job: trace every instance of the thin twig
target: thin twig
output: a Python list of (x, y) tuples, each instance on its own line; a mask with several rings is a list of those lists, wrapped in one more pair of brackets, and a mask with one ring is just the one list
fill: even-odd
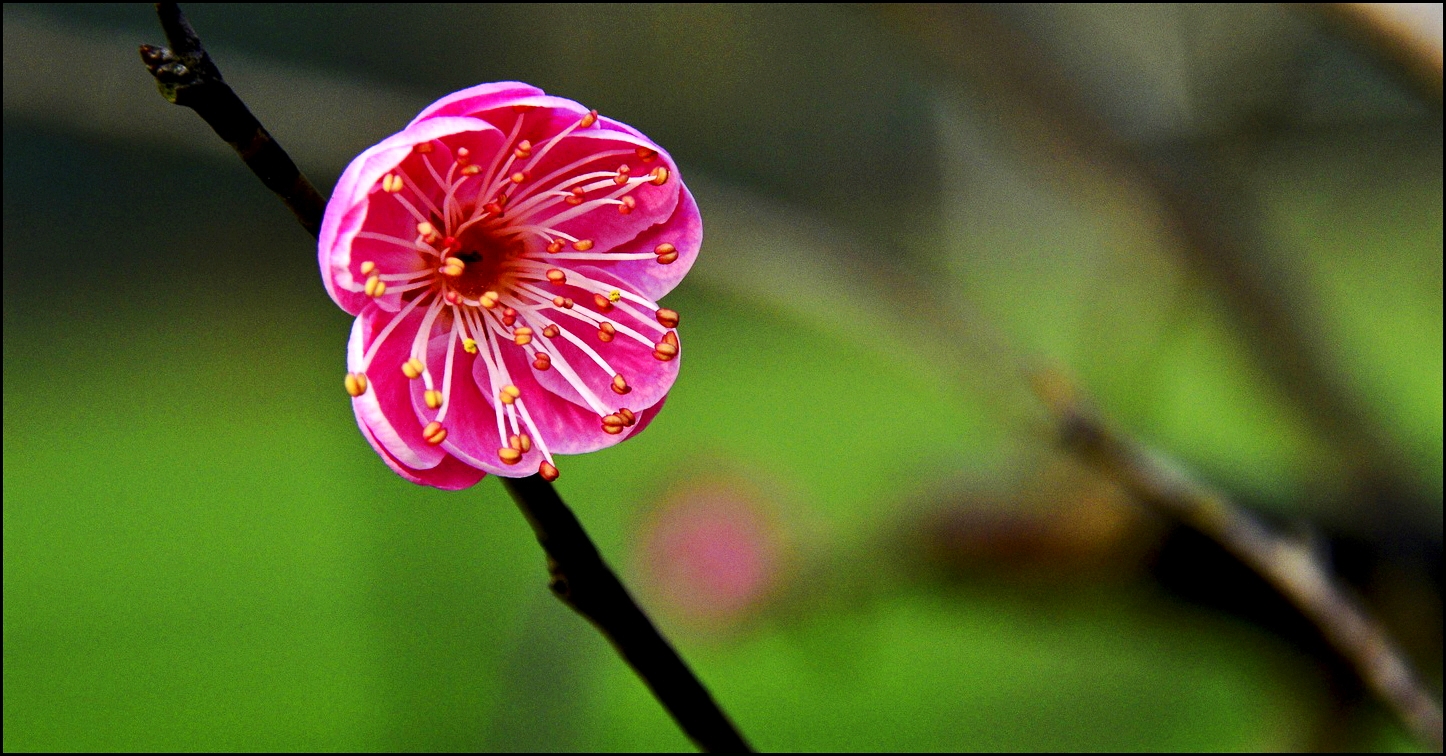
[[(536, 475), (519, 479), (503, 478), (505, 487), (527, 519), (547, 555), (551, 590), (566, 604), (597, 626), (697, 745), (709, 752), (752, 752), (748, 745), (694, 674), (640, 608), (605, 562), (579, 522), (549, 482)], [(167, 101), (194, 109), (224, 140), (231, 144), (257, 176), (292, 209), (304, 229), (318, 237), (326, 202), (228, 85), (176, 3), (157, 3), (157, 11), (171, 47), (140, 45), (141, 56)]]
[(192, 109), (205, 120), (222, 139), (229, 143), (263, 183), (287, 204), (304, 228), (314, 236), (318, 235), (326, 201), (300, 171), (286, 152), (267, 131), (225, 81), (176, 3), (157, 3), (156, 8), (170, 47), (143, 45), (139, 47), (142, 60), (157, 82), (159, 91), (169, 101)]
[(1443, 731), (1442, 711), (1383, 627), (1339, 585), (1310, 545), (1275, 533), (1250, 512), (1235, 505), (1221, 493), (1189, 478), (1176, 465), (1167, 465), (1139, 445), (1109, 428), (1076, 400), (1072, 387), (1056, 375), (1037, 376), (1036, 387), (1057, 418), (1064, 448), (1120, 485), (1145, 505), (1200, 531), (1266, 580), (1317, 628), (1334, 650), (1347, 661), (1374, 695), (1396, 714), (1415, 736), (1441, 750)]
[(738, 752), (751, 750), (692, 672), (646, 616), (605, 562), (570, 509), (565, 505), (549, 482), (536, 475), (524, 478), (503, 478), (503, 483), (527, 519), (548, 556), (548, 566), (552, 577), (549, 587), (559, 599), (592, 622), (637, 671), (694, 742), (705, 750)]

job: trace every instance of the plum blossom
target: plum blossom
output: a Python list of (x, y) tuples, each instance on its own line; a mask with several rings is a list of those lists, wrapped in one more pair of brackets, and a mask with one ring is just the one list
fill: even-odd
[(342, 174), (327, 207), (319, 240), (319, 261), (326, 290), (355, 320), (348, 345), (346, 385), (362, 433), (390, 467), (407, 480), (446, 489), (470, 487), (488, 472), (510, 477), (559, 475), (553, 455), (591, 452), (627, 439), (647, 425), (661, 407), (677, 375), (679, 362), (678, 313), (657, 304), (692, 266), (701, 242), (701, 215), (669, 155), (639, 131), (521, 82), (481, 84), (443, 98), (422, 111), (405, 129), (360, 154)]

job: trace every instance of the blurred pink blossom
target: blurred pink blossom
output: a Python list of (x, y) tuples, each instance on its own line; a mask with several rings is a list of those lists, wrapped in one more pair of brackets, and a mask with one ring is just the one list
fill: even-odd
[(669, 155), (635, 129), (523, 83), (483, 84), (445, 97), (428, 107), (404, 129), (358, 156), (340, 177), (326, 211), (319, 242), (319, 263), (327, 291), (355, 320), (348, 348), (347, 386), (361, 431), (389, 466), (410, 481), (452, 490), (470, 486), (489, 472), (510, 477), (558, 475), (553, 455), (589, 452), (614, 444), (641, 430), (659, 410), (679, 370), (678, 314), (656, 303), (690, 270), (701, 242), (701, 215)]

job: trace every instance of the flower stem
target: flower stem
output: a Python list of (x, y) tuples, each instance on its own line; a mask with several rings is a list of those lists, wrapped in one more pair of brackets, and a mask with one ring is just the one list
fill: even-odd
[(752, 751), (694, 674), (640, 608), (603, 559), (575, 516), (560, 498), (552, 484), (536, 475), (525, 478), (502, 478), (502, 482), (532, 527), (548, 558), (551, 590), (559, 599), (594, 624), (612, 643), (620, 655), (635, 669), (689, 737), (704, 750), (712, 752), (745, 752)]
[[(536, 475), (520, 479), (503, 478), (505, 485), (533, 529), (548, 558), (551, 589), (562, 601), (596, 625), (640, 676), (689, 737), (704, 750), (712, 752), (752, 752), (750, 748), (690, 669), (647, 617), (605, 562), (575, 516), (549, 482)], [(263, 183), (284, 201), (307, 231), (318, 237), (326, 201), (224, 80), (176, 2), (155, 4), (170, 47), (140, 45), (141, 57), (167, 101), (193, 109), (235, 150)]]
[(171, 103), (191, 108), (207, 122), (220, 137), (231, 145), (267, 188), (281, 197), (307, 231), (317, 237), (326, 201), (300, 171), (286, 152), (253, 115), (245, 104), (225, 82), (177, 3), (156, 3), (156, 9), (170, 47), (140, 45), (140, 56), (155, 80), (161, 93)]

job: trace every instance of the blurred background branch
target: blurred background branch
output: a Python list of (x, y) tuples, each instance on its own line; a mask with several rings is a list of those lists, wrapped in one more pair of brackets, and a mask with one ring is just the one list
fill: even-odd
[(1442, 711), (1386, 629), (1351, 598), (1323, 562), (1317, 544), (1278, 535), (1256, 517), (1183, 473), (1177, 464), (1169, 464), (1110, 429), (1079, 400), (1076, 388), (1059, 375), (1041, 374), (1036, 377), (1036, 390), (1058, 420), (1060, 439), (1064, 448), (1117, 483), (1143, 504), (1212, 538), (1262, 577), (1314, 624), (1333, 648), (1349, 662), (1366, 686), (1424, 743), (1437, 750), (1442, 749)]

